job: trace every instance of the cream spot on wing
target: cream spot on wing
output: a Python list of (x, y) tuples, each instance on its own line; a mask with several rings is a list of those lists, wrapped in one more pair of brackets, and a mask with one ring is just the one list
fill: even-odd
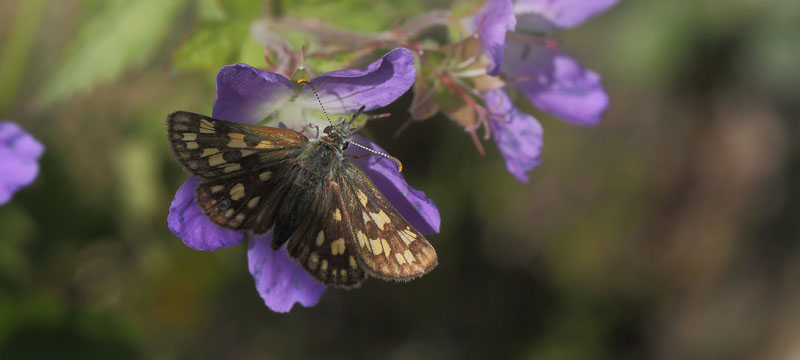
[(332, 255), (339, 255), (344, 253), (345, 249), (345, 242), (344, 238), (339, 238), (331, 243), (331, 249)]
[(369, 239), (369, 242), (371, 246), (372, 251), (374, 255), (377, 255), (383, 252), (381, 241), (381, 239)]
[(228, 133), (228, 137), (231, 139), (238, 140), (244, 140), (245, 135), (240, 133)]
[(200, 133), (215, 133), (214, 125), (209, 121), (205, 119), (201, 119), (200, 124)]
[(250, 155), (256, 152), (254, 150), (250, 150), (244, 149), (243, 150), (239, 150), (241, 151), (241, 155), (242, 157)]
[(186, 148), (190, 150), (193, 150), (199, 148), (199, 144), (197, 142), (193, 142), (187, 142), (186, 144)]
[(337, 207), (334, 211), (333, 216), (334, 220), (338, 221), (342, 221), (341, 212)]
[(368, 199), (366, 195), (360, 190), (357, 190), (357, 195), (362, 205), (362, 206), (366, 206)]
[(224, 167), (223, 170), (224, 173), (228, 173), (240, 170), (241, 169), (241, 165), (237, 163), (231, 163)]
[(356, 259), (355, 260), (354, 256), (349, 256), (349, 263), (351, 267), (351, 268), (356, 269), (358, 267)]
[(210, 189), (212, 193), (217, 193), (223, 190), (224, 188), (224, 186), (222, 185), (215, 185), (210, 188)]
[(324, 231), (320, 231), (317, 236), (316, 239), (316, 245), (318, 246), (322, 246), (324, 243), (324, 239), (325, 239), (324, 235)]
[(325, 259), (323, 259), (321, 263), (321, 271), (327, 271), (328, 267), (328, 261)]
[(417, 238), (416, 232), (415, 234), (409, 227), (405, 227), (407, 228), (403, 230), (410, 238), (415, 239)]
[(260, 199), (260, 196), (257, 196), (248, 201), (247, 206), (248, 208), (253, 209), (258, 203)]
[(220, 152), (219, 149), (215, 148), (208, 148), (204, 149), (201, 155), (201, 157), (205, 157), (210, 156), (216, 154)]
[(235, 212), (233, 209), (228, 209), (224, 214), (225, 217), (228, 218), (232, 217)]
[(231, 139), (227, 145), (227, 146), (231, 148), (244, 148), (248, 147), (246, 143), (242, 140), (238, 139)]
[(234, 186), (233, 186), (229, 193), (232, 200), (236, 201), (242, 199), (245, 195), (245, 189), (243, 184), (242, 183), (238, 183)]
[(366, 235), (361, 231), (359, 230), (356, 235), (358, 242), (361, 247), (368, 246), (368, 243)]
[(385, 239), (381, 239), (382, 247), (383, 247), (384, 255), (388, 258), (391, 253), (391, 248), (387, 241)]
[(415, 239), (409, 236), (408, 233), (402, 231), (398, 231), (398, 234), (403, 241), (407, 246), (411, 244)]
[(308, 261), (308, 265), (309, 269), (313, 271), (316, 270), (319, 263), (319, 255), (316, 253), (311, 253)]
[(271, 172), (270, 171), (266, 171), (259, 174), (259, 178), (261, 181), (265, 181), (269, 180), (271, 176)]
[(210, 157), (208, 161), (210, 167), (211, 166), (216, 166), (222, 164), (226, 162), (223, 158), (223, 154), (221, 153)]
[(343, 269), (340, 270), (340, 275), (342, 278), (346, 278), (347, 276), (347, 270)]
[(397, 261), (399, 264), (403, 265), (407, 262), (406, 261), (402, 254), (398, 253), (395, 253), (395, 257)]
[(380, 210), (379, 213), (369, 213), (370, 218), (373, 220), (381, 231), (384, 229), (384, 225), (391, 222), (390, 218), (387, 215), (383, 210)]
[(367, 214), (366, 212), (362, 212), (362, 219), (365, 224), (372, 220), (371, 219)]
[(416, 260), (410, 250), (405, 250), (403, 254), (404, 257), (409, 264), (415, 261)]
[(237, 215), (234, 220), (238, 223), (241, 224), (244, 220), (246, 216), (246, 215), (241, 213)]
[(197, 139), (197, 134), (195, 133), (183, 133), (182, 141), (193, 141)]
[(275, 145), (273, 142), (265, 140), (261, 140), (255, 147), (257, 149), (269, 149), (274, 147)]

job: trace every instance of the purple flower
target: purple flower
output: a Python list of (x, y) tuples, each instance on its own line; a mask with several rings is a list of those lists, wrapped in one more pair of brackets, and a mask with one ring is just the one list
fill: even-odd
[[(318, 102), (308, 87), (304, 87), (295, 95), (295, 86), (290, 80), (281, 75), (260, 70), (244, 64), (224, 66), (217, 75), (217, 93), (212, 117), (229, 121), (277, 126), (281, 123), (297, 131), (308, 130), (308, 123), (324, 128), (328, 124), (320, 112)], [(327, 73), (310, 80), (316, 88), (325, 107), (329, 112), (343, 114), (353, 112), (363, 105), (369, 110), (388, 105), (410, 88), (415, 78), (414, 58), (409, 50), (395, 49), (363, 69), (340, 70)], [(249, 269), (255, 280), (256, 288), (269, 308), (278, 312), (288, 312), (296, 301), (305, 306), (315, 306), (326, 287), (305, 271), (303, 267), (288, 256), (284, 247), (274, 252), (270, 246), (272, 235), (271, 231), (262, 236), (250, 236), (248, 250)], [(410, 187), (403, 179), (390, 160), (377, 157), (365, 157), (356, 162), (409, 222), (425, 235), (439, 232), (440, 219), (437, 207), (423, 193)], [(203, 213), (193, 198), (198, 179), (191, 177), (180, 187), (171, 205), (168, 220), (169, 228), (188, 246), (198, 250), (213, 250), (238, 244), (244, 237), (243, 233), (222, 228), (212, 223)], [(361, 144), (378, 150), (376, 145), (360, 137), (353, 137)], [(357, 147), (350, 146), (347, 153), (358, 153)], [(312, 130), (305, 132), (312, 136), (317, 132)]]
[(7, 203), (16, 191), (31, 184), (39, 172), (38, 160), (44, 150), (43, 145), (36, 140), (15, 123), (3, 121), (0, 124), (0, 205)]
[[(553, 30), (571, 28), (604, 11), (615, 4), (618, 0), (517, 0), (489, 0), (472, 20), (472, 24), (477, 31), (489, 63), (487, 74), (492, 75), (502, 73), (506, 81), (513, 84), (534, 105), (569, 122), (581, 125), (597, 125), (608, 104), (608, 98), (597, 73), (585, 69), (573, 58), (550, 45), (550, 41), (539, 36)], [(506, 161), (507, 168), (519, 181), (527, 182), (527, 172), (540, 163), (540, 150), (542, 142), (542, 130), (535, 118), (519, 111), (511, 105), (503, 90), (492, 90), (484, 93), (483, 97), (490, 114), (490, 123), (497, 144)], [(521, 30), (526, 33), (507, 33), (507, 31)]]

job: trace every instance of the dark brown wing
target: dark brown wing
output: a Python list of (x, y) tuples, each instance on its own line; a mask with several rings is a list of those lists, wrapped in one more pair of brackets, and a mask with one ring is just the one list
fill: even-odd
[(351, 240), (352, 236), (346, 217), (345, 208), (342, 202), (340, 186), (334, 175), (329, 175), (322, 186), (315, 190), (313, 196), (314, 200), (307, 214), (288, 241), (287, 247), (288, 253), (304, 266), (306, 270), (326, 285), (347, 289), (359, 286), (365, 278), (365, 274), (358, 263)]
[(259, 234), (267, 232), (274, 222), (275, 213), (291, 181), (296, 157), (308, 143), (308, 139), (301, 134), (290, 130), (232, 123), (189, 112), (176, 112), (168, 116), (168, 137), (177, 158), (188, 171), (203, 180), (196, 190), (196, 198), (200, 206), (214, 223), (224, 227), (240, 230), (247, 229)]
[(366, 174), (350, 161), (343, 161), (341, 173), (342, 199), (348, 218), (351, 234), (349, 248), (354, 250), (357, 259), (367, 274), (381, 279), (405, 281), (421, 276), (433, 269), (437, 264), (437, 256), (434, 249), (421, 233), (414, 229), (397, 211), (371, 181)]
[(168, 139), (177, 158), (188, 172), (202, 179), (217, 179), (223, 177), (229, 178), (253, 171), (253, 167), (266, 163), (279, 163), (284, 159), (292, 156), (309, 141), (305, 136), (292, 130), (241, 124), (214, 119), (206, 116), (189, 112), (179, 111), (168, 115)]

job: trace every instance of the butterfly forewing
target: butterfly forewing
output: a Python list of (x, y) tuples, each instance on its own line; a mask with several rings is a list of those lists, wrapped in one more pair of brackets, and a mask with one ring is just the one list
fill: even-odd
[(168, 137), (175, 155), (184, 167), (194, 175), (204, 179), (213, 179), (226, 178), (251, 173), (254, 168), (270, 167), (292, 159), (292, 155), (307, 143), (308, 139), (300, 133), (285, 129), (262, 127), (222, 121), (193, 113), (180, 111), (168, 115)]
[(400, 280), (408, 280), (423, 275), (433, 269), (437, 264), (436, 252), (423, 235), (414, 229), (397, 211), (374, 185), (365, 173), (351, 162), (343, 162), (341, 174), (343, 186), (343, 202), (346, 206), (352, 234), (351, 242), (359, 261), (370, 275), (383, 279)]
[(308, 271), (318, 279), (327, 285), (343, 288), (350, 288), (358, 286), (365, 278), (365, 274), (359, 265), (350, 240), (352, 236), (346, 217), (338, 183), (330, 178), (336, 175), (331, 174), (324, 186), (317, 189), (314, 198), (314, 203), (301, 223), (288, 241), (287, 250)]

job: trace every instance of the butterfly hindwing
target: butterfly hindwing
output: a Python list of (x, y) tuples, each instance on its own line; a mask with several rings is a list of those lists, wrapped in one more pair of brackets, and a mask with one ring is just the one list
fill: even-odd
[(434, 249), (421, 233), (414, 229), (397, 211), (371, 181), (368, 176), (354, 164), (344, 160), (341, 171), (343, 200), (349, 219), (352, 236), (351, 243), (357, 258), (369, 275), (387, 280), (397, 280), (406, 281), (425, 274), (437, 266), (437, 256)]
[(264, 166), (250, 173), (222, 179), (208, 180), (200, 183), (195, 192), (195, 196), (199, 205), (214, 223), (224, 227), (236, 230), (249, 230), (257, 234), (264, 234), (273, 226), (277, 206), (285, 196), (285, 192), (282, 187), (286, 182), (282, 175), (290, 173), (279, 169), (268, 170)]
[(168, 115), (168, 137), (177, 158), (190, 173), (203, 179), (218, 179), (224, 177), (233, 177), (251, 172), (255, 168), (268, 167), (292, 159), (292, 155), (308, 143), (308, 138), (292, 130), (248, 125), (224, 121), (189, 112), (179, 111)]
[(326, 182), (315, 191), (314, 202), (300, 225), (288, 241), (287, 250), (308, 271), (320, 281), (327, 285), (342, 288), (358, 287), (365, 278), (365, 274), (359, 265), (350, 240), (352, 236), (344, 211), (339, 184), (330, 178), (335, 175), (331, 173)]

